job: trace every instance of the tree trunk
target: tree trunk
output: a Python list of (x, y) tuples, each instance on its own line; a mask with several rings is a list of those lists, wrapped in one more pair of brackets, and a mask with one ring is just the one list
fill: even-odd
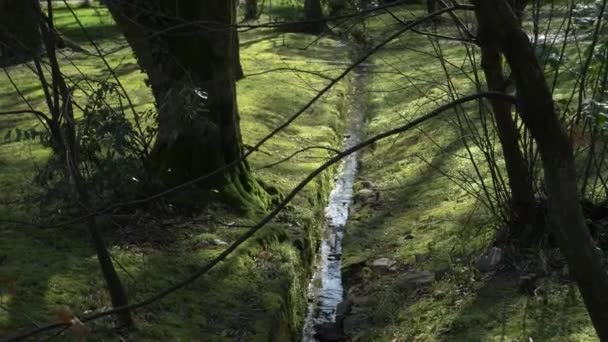
[(323, 32), (327, 28), (323, 20), (324, 18), (321, 4), (320, 0), (305, 0), (304, 6), (305, 22), (303, 26), (303, 32), (314, 34), (318, 34)]
[[(102, 272), (102, 274), (111, 297), (112, 305), (115, 308), (126, 306), (128, 305), (128, 298), (126, 292), (119, 276), (116, 270), (100, 230), (98, 222), (96, 219), (92, 218), (88, 220), (88, 228), (93, 244)], [(133, 322), (130, 312), (126, 310), (117, 313), (118, 320), (121, 326), (131, 326)]]
[[(242, 75), (238, 53), (238, 38), (236, 28), (236, 1), (216, 0), (199, 1), (195, 0), (133, 0), (108, 1), (108, 7), (135, 52), (141, 66), (147, 73), (159, 114), (159, 131), (153, 151), (151, 163), (166, 186), (173, 186), (196, 178), (223, 167), (242, 157), (242, 145), (236, 97), (236, 80)], [(199, 185), (205, 190), (218, 189), (232, 202), (238, 206), (254, 204), (265, 208), (265, 193), (251, 176), (246, 161)], [(202, 27), (183, 25), (183, 21), (209, 23)], [(137, 8), (149, 8), (150, 12), (142, 13)]]
[[(505, 162), (511, 193), (510, 237), (524, 245), (528, 245), (534, 232), (533, 227), (538, 229), (537, 220), (535, 198), (532, 181), (528, 166), (519, 145), (519, 134), (515, 121), (513, 120), (510, 103), (497, 99), (491, 99), (490, 101)], [(479, 24), (478, 35), (481, 45), (481, 65), (483, 69), (489, 91), (505, 92), (507, 81), (504, 76), (502, 65), (502, 57), (497, 47), (492, 40), (491, 29), (483, 26), (483, 22)]]
[[(33, 22), (40, 34), (40, 38), (47, 52), (51, 76), (51, 84), (43, 82), (43, 73), (38, 55), (34, 57), (42, 87), (46, 88), (45, 93), (50, 93), (51, 88), (54, 95), (53, 100), (48, 100), (47, 105), (52, 119), (49, 123), (52, 139), (53, 151), (65, 166), (65, 178), (69, 180), (76, 194), (75, 201), (79, 207), (92, 208), (89, 194), (84, 184), (79, 163), (79, 147), (76, 131), (72, 97), (72, 91), (65, 82), (57, 57), (57, 34), (53, 25), (53, 10), (49, 7), (48, 14), (48, 19)], [(128, 305), (127, 295), (120, 279), (114, 267), (111, 257), (95, 219), (91, 217), (88, 221), (88, 228), (106, 285), (114, 308)], [(125, 310), (117, 314), (120, 324), (124, 326), (130, 326), (133, 322), (129, 311)], [(34, 2), (34, 14), (42, 13), (39, 3)], [(82, 214), (88, 214), (85, 209)]]
[(342, 13), (347, 7), (346, 0), (331, 0), (328, 5), (329, 5), (330, 16), (336, 16)]
[(437, 9), (437, 0), (427, 0), (426, 3), (427, 9), (427, 13), (429, 14), (434, 13)]
[(37, 0), (0, 0), (0, 67), (4, 67), (21, 63), (31, 60), (34, 55), (38, 55), (41, 50), (41, 39), (37, 24), (39, 19), (39, 15), (36, 11)]
[(543, 164), (548, 201), (548, 208), (551, 222), (555, 227), (555, 235), (572, 273), (577, 282), (586, 306), (597, 333), (601, 341), (608, 341), (608, 280), (608, 276), (603, 269), (601, 258), (596, 252), (597, 248), (592, 240), (584, 219), (577, 190), (576, 175), (572, 146), (555, 110), (552, 96), (543, 73), (528, 37), (519, 26), (519, 19), (505, 0), (475, 0), (477, 20), (490, 31), (491, 36), (504, 55), (512, 71), (516, 83), (520, 105), (520, 115), (537, 143)]
[(245, 20), (252, 20), (257, 18), (258, 12), (258, 0), (246, 0), (245, 5)]

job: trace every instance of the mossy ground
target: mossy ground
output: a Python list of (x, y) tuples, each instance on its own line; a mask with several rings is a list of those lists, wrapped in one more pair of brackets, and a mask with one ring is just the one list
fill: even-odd
[[(351, 210), (351, 218), (346, 228), (343, 262), (350, 298), (355, 304), (355, 312), (345, 320), (346, 332), (359, 341), (597, 341), (596, 336), (578, 293), (571, 290), (569, 281), (552, 277), (544, 280), (539, 286), (546, 295), (529, 295), (518, 292), (518, 274), (505, 272), (491, 276), (479, 274), (472, 265), (474, 258), (484, 252), (496, 233), (496, 224), (483, 207), (443, 174), (473, 173), (460, 133), (452, 124), (456, 114), (449, 112), (411, 131), (382, 141), (364, 152), (361, 158), (360, 181), (372, 181), (379, 190), (379, 201), (355, 205)], [(367, 95), (371, 104), (368, 122), (369, 135), (380, 133), (421, 115), (450, 99), (446, 95), (446, 78), (439, 60), (433, 56), (440, 50), (447, 61), (453, 84), (460, 96), (475, 93), (475, 85), (457, 69), (471, 70), (465, 61), (466, 51), (463, 44), (442, 42), (433, 46), (430, 39), (408, 32), (374, 56)], [(399, 281), (401, 275), (415, 271), (432, 271), (438, 275), (438, 280), (428, 287), (411, 291)], [(398, 27), (388, 14), (376, 17), (367, 23), (371, 42), (376, 42), (389, 30)], [(386, 271), (371, 266), (372, 261), (384, 257), (395, 260), (399, 266), (397, 271)], [(410, 18), (423, 13), (421, 8), (413, 6), (394, 13), (403, 18)], [(473, 154), (478, 156), (480, 152), (473, 149)]]
[[(275, 223), (270, 224), (226, 261), (200, 280), (163, 300), (135, 312), (137, 329), (129, 333), (130, 341), (287, 341), (297, 336), (305, 314), (305, 297), (314, 247), (319, 236), (325, 199), (330, 189), (330, 175), (326, 174), (305, 189)], [(50, 152), (36, 141), (27, 139), (16, 130), (43, 130), (33, 117), (2, 116), (0, 120), (0, 164), (0, 201), (0, 258), (0, 336), (6, 336), (54, 320), (60, 306), (69, 306), (79, 315), (86, 311), (101, 310), (110, 304), (94, 253), (83, 227), (34, 227), (9, 221), (45, 221), (36, 208), (45, 204), (28, 202), (35, 189), (31, 182), (36, 170), (44, 164)], [(334, 40), (324, 38), (313, 43), (315, 37), (264, 30), (255, 30), (241, 35), (242, 61), (246, 77), (237, 84), (243, 139), (246, 146), (252, 145), (295, 112), (328, 81), (309, 73), (286, 70), (292, 68), (326, 72), (329, 77), (339, 71), (328, 61), (347, 61), (347, 51)], [(162, 222), (145, 226), (130, 224), (105, 229), (104, 233), (110, 242), (110, 249), (132, 302), (145, 298), (188, 276), (208, 260), (222, 251), (221, 240), (229, 243), (246, 230), (238, 224), (252, 224), (257, 217), (244, 218), (220, 207), (207, 210), (198, 222)], [(286, 157), (308, 145), (336, 146), (341, 142), (342, 114), (347, 98), (347, 82), (342, 82), (287, 129), (268, 142), (250, 160), (254, 175), (265, 183), (285, 193), (330, 155), (325, 149), (312, 149), (269, 169), (264, 166)], [(152, 108), (152, 98), (134, 57), (103, 7), (77, 10), (79, 18), (104, 51), (118, 50), (107, 56), (108, 62), (115, 70), (138, 110)], [(64, 73), (76, 79), (83, 76), (68, 62), (68, 55), (88, 78), (104, 79), (109, 75), (98, 58), (67, 52), (62, 58)], [(35, 109), (44, 110), (43, 96), (37, 81), (25, 66), (16, 66), (7, 70)], [(89, 50), (93, 49), (68, 11), (59, 9), (56, 13), (57, 28), (65, 35)], [(4, 74), (0, 74), (0, 110), (27, 109), (15, 93)], [(118, 338), (106, 319), (94, 325), (90, 341), (114, 341)], [(76, 101), (84, 104), (85, 96), (76, 92)], [(23, 199), (24, 204), (7, 203)]]

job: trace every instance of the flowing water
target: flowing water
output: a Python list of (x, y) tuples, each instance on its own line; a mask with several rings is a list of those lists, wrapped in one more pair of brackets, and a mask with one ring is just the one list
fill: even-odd
[[(357, 152), (344, 159), (340, 165), (333, 190), (330, 194), (329, 201), (326, 211), (326, 220), (323, 239), (317, 257), (316, 269), (309, 286), (309, 305), (303, 333), (303, 342), (311, 342), (318, 341), (314, 336), (319, 325), (335, 322), (337, 306), (344, 300), (341, 267), (341, 248), (344, 230), (353, 196), (353, 187), (357, 172)], [(364, 65), (355, 69), (352, 98), (346, 118), (347, 124), (344, 143), (344, 148), (349, 148), (361, 142), (362, 138), (366, 105), (365, 86), (366, 70)]]

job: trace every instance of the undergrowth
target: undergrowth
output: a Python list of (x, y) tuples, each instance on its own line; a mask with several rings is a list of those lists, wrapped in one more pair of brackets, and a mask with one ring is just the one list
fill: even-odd
[[(447, 176), (473, 172), (463, 141), (465, 137), (454, 128), (455, 112), (449, 112), (402, 135), (382, 141), (362, 154), (359, 189), (372, 186), (380, 200), (356, 204), (346, 229), (343, 262), (349, 301), (353, 306), (353, 311), (344, 322), (346, 333), (360, 341), (596, 341), (595, 333), (579, 295), (568, 278), (554, 275), (541, 281), (535, 294), (523, 293), (520, 288), (519, 273), (505, 270), (492, 274), (481, 274), (473, 266), (476, 257), (482, 254), (493, 241), (500, 225), (483, 206)], [(444, 72), (431, 44), (434, 40), (411, 32), (405, 34), (374, 56), (367, 96), (371, 104), (367, 134), (374, 135), (405, 123), (448, 101)], [(469, 72), (462, 43), (440, 41), (445, 59)], [(388, 31), (399, 26), (388, 14), (371, 19), (367, 26), (371, 41), (376, 41)], [(436, 280), (427, 286), (412, 288), (402, 280), (405, 275), (423, 271), (433, 272)], [(476, 91), (473, 83), (454, 67), (449, 68), (458, 95), (467, 95)], [(420, 7), (412, 6), (393, 12), (395, 16), (408, 19), (424, 13)], [(393, 272), (372, 266), (373, 260), (388, 258), (398, 264)], [(472, 154), (478, 156), (480, 151), (473, 149)], [(486, 170), (480, 169), (481, 175), (487, 176)]]
[[(306, 289), (315, 247), (320, 234), (325, 199), (330, 189), (330, 174), (325, 174), (306, 188), (274, 223), (269, 225), (212, 272), (190, 286), (157, 303), (137, 311), (135, 317), (137, 329), (129, 333), (129, 339), (144, 341), (247, 341), (290, 340), (299, 334), (304, 315)], [(62, 218), (63, 212), (48, 213), (47, 203), (35, 203), (40, 191), (32, 184), (33, 177), (45, 164), (50, 152), (38, 139), (25, 138), (24, 131), (42, 132), (42, 128), (33, 117), (2, 116), (0, 120), (0, 163), (2, 170), (0, 181), (0, 336), (6, 336), (55, 320), (59, 307), (68, 306), (78, 315), (106, 309), (110, 302), (84, 226), (48, 227), (46, 222)], [(221, 251), (259, 217), (242, 217), (219, 205), (210, 207), (194, 217), (157, 218), (151, 213), (140, 212), (124, 217), (113, 217), (103, 232), (110, 242), (110, 250), (132, 303), (145, 298), (186, 277)], [(315, 76), (314, 71), (328, 71), (325, 75), (337, 75), (338, 68), (329, 61), (348, 61), (347, 53), (334, 40), (303, 35), (278, 33), (270, 30), (257, 30), (241, 34), (241, 57), (246, 77), (238, 83), (238, 100), (245, 148), (252, 145), (304, 105), (328, 80)], [(254, 175), (270, 188), (285, 193), (330, 155), (327, 149), (311, 149), (273, 167), (264, 167), (287, 157), (305, 146), (336, 146), (341, 142), (342, 114), (348, 95), (346, 81), (339, 84), (292, 125), (263, 146), (249, 159)], [(106, 57), (139, 112), (152, 109), (153, 99), (130, 49), (104, 8), (78, 8), (79, 18), (103, 51), (115, 51)], [(86, 77), (99, 80), (109, 77), (100, 58), (63, 50), (62, 65), (69, 81), (75, 82)], [(44, 109), (43, 94), (26, 65), (6, 69), (34, 109)], [(94, 51), (67, 10), (58, 9), (55, 14), (58, 31), (86, 49)], [(0, 108), (10, 110), (28, 108), (15, 93), (5, 73), (0, 73)], [(113, 331), (111, 318), (92, 324), (91, 341), (115, 341), (122, 332)], [(86, 103), (85, 93), (76, 92), (75, 102)], [(314, 72), (297, 72), (289, 69), (301, 69)], [(40, 223), (34, 227), (23, 222)]]

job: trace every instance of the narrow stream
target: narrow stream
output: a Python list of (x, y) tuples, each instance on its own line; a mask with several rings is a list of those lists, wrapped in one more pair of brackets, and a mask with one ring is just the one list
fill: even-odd
[[(342, 160), (333, 190), (330, 194), (328, 206), (326, 208), (326, 221), (323, 240), (317, 258), (316, 269), (309, 285), (308, 296), (309, 300), (308, 311), (303, 330), (303, 342), (309, 342), (322, 341), (315, 337), (319, 327), (326, 324), (335, 322), (337, 306), (342, 302), (344, 297), (341, 270), (342, 241), (344, 233), (344, 228), (348, 218), (349, 209), (353, 196), (353, 187), (357, 172), (357, 152)], [(365, 85), (367, 74), (365, 66), (360, 66), (354, 70), (353, 92), (346, 119), (347, 123), (347, 128), (345, 133), (344, 148), (349, 148), (359, 143), (362, 139), (366, 106)]]

